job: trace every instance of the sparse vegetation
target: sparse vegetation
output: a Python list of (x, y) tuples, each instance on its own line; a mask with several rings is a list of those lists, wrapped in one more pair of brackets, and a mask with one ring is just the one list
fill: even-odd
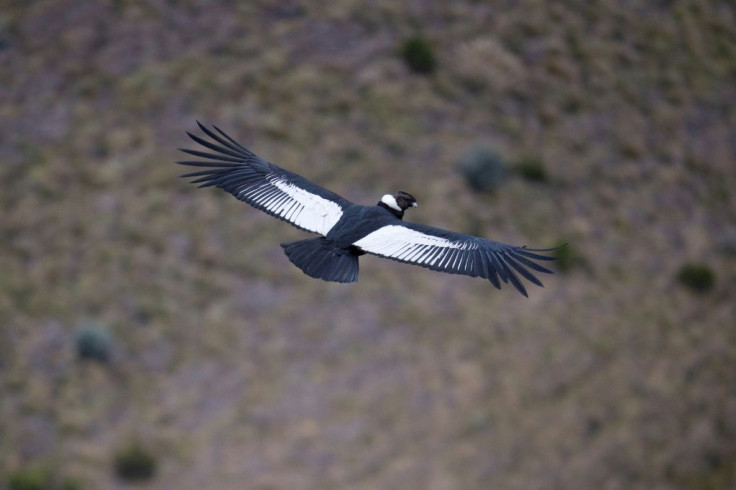
[(430, 74), (436, 69), (436, 59), (432, 45), (426, 38), (420, 35), (416, 35), (405, 40), (402, 45), (401, 52), (403, 58), (408, 67), (414, 72), (420, 74)]
[(479, 192), (487, 192), (492, 191), (501, 185), (506, 175), (506, 166), (501, 156), (491, 148), (485, 145), (479, 144), (473, 147), (464, 153), (459, 160), (458, 164), (458, 168), (468, 186), (472, 189)]
[(73, 478), (66, 478), (62, 480), (60, 485), (59, 490), (84, 490), (84, 486), (77, 480)]
[(108, 362), (110, 359), (112, 340), (109, 330), (97, 324), (86, 324), (79, 329), (76, 335), (77, 356), (81, 360), (89, 360), (104, 363)]
[(704, 293), (710, 291), (713, 287), (715, 283), (715, 274), (709, 266), (702, 264), (687, 263), (683, 265), (679, 270), (677, 274), (677, 280), (682, 284), (692, 290), (699, 293)]
[(44, 468), (38, 467), (29, 467), (10, 472), (7, 477), (7, 486), (8, 490), (51, 490), (52, 484), (52, 477), (50, 472)]
[(564, 273), (568, 272), (577, 266), (584, 265), (585, 261), (572, 244), (565, 242), (557, 245), (557, 248), (555, 254), (557, 259), (555, 263), (556, 269)]
[(48, 468), (41, 465), (35, 465), (11, 471), (7, 474), (4, 488), (8, 490), (83, 490), (82, 485), (76, 480), (72, 478), (61, 478)]
[(132, 482), (149, 480), (154, 477), (156, 470), (156, 460), (152, 453), (142, 446), (140, 443), (134, 442), (118, 450), (114, 459), (115, 472), (118, 477), (123, 480)]
[[(736, 89), (736, 14), (732, 2), (520, 2), (335, 2), (328, 9), (306, 7), (306, 2), (40, 1), (3, 3), (0, 14), (0, 135), (0, 237), (0, 489), (16, 478), (33, 486), (35, 461), (50, 461), (78, 474), (86, 489), (134, 486), (115, 477), (114, 459), (121, 435), (132, 431), (151, 442), (157, 475), (140, 487), (415, 488), (734, 488), (736, 353), (734, 273), (736, 188), (734, 133)], [(406, 189), (420, 200), (407, 219), (531, 247), (547, 247), (556, 236), (570, 241), (559, 263), (542, 264), (562, 273), (542, 277), (545, 288), (529, 287), (530, 300), (482, 281), (364, 257), (360, 283), (348, 288), (308, 279), (290, 265), (277, 244), (306, 236), (215, 189), (197, 191), (178, 178), (176, 148), (190, 144), (184, 130), (196, 130), (195, 118), (218, 125), (256, 153), (360, 203), (376, 202), (384, 192)], [(493, 196), (472, 192), (455, 164), (474, 141), (486, 142), (508, 160), (507, 177)], [(108, 359), (117, 369), (99, 369), (99, 360), (77, 362), (78, 318), (93, 318), (114, 332)], [(693, 294), (677, 279), (680, 257), (700, 257), (715, 276), (710, 294)], [(431, 52), (430, 75), (415, 74), (402, 57), (403, 41), (420, 32)], [(539, 157), (549, 184), (531, 185), (515, 170), (515, 157)]]
[(527, 156), (516, 160), (513, 167), (516, 173), (528, 181), (537, 182), (546, 182), (548, 179), (544, 163), (539, 157)]

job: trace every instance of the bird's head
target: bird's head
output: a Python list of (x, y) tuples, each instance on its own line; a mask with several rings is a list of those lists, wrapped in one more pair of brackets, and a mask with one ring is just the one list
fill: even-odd
[(406, 209), (413, 207), (417, 207), (417, 200), (410, 194), (403, 191), (399, 191), (393, 195), (387, 194), (382, 197), (380, 203), (378, 204), (388, 208), (400, 217), (401, 217)]

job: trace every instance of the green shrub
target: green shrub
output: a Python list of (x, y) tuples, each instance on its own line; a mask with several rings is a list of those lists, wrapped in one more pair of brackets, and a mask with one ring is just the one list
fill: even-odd
[(548, 179), (543, 161), (536, 157), (523, 157), (515, 162), (514, 169), (520, 176), (529, 181), (536, 182), (546, 182)]
[(7, 476), (7, 486), (8, 490), (47, 490), (51, 488), (52, 482), (51, 474), (46, 469), (36, 467), (21, 469), (11, 472)]
[(70, 478), (64, 478), (60, 480), (53, 471), (43, 466), (33, 466), (10, 472), (7, 476), (5, 488), (9, 490), (82, 490), (82, 485), (74, 479)]
[(694, 291), (700, 293), (704, 293), (712, 289), (715, 283), (715, 275), (711, 268), (706, 265), (700, 264), (685, 264), (680, 269), (677, 275), (677, 279), (680, 283)]
[(484, 192), (492, 191), (501, 185), (506, 175), (506, 166), (500, 155), (490, 148), (482, 145), (477, 145), (466, 152), (460, 159), (458, 163), (458, 167), (468, 186), (475, 191)]
[(417, 35), (404, 40), (401, 50), (401, 54), (405, 62), (413, 72), (421, 74), (430, 74), (436, 69), (436, 60), (432, 46), (427, 39), (421, 36)]
[(78, 330), (76, 337), (77, 354), (80, 360), (91, 360), (105, 363), (109, 361), (112, 342), (110, 334), (108, 330), (98, 325), (90, 324), (84, 326)]
[(155, 475), (156, 467), (156, 461), (153, 455), (147, 450), (137, 443), (133, 443), (117, 451), (114, 462), (116, 475), (123, 480), (128, 481), (142, 481), (151, 479)]
[(75, 479), (67, 478), (62, 481), (60, 486), (60, 490), (83, 490), (83, 487), (81, 483)]
[(585, 265), (585, 262), (583, 258), (573, 246), (568, 243), (559, 243), (555, 252), (556, 260), (554, 264), (559, 271), (564, 273), (568, 272), (573, 268), (580, 265)]

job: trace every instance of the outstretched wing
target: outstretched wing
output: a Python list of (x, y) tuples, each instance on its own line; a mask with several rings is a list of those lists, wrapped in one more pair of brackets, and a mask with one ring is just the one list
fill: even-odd
[(179, 149), (188, 154), (206, 159), (195, 161), (182, 161), (176, 162), (182, 165), (201, 167), (206, 169), (182, 175), (186, 178), (197, 177), (192, 182), (202, 187), (215, 186), (229, 192), (239, 199), (275, 217), (285, 221), (300, 229), (325, 235), (340, 220), (344, 209), (352, 203), (338, 195), (312, 183), (306, 179), (269, 162), (256, 155), (241, 145), (217, 127), (213, 126), (216, 133), (197, 122), (200, 128), (212, 141), (207, 140), (187, 132), (192, 139), (215, 153), (186, 149)]
[(428, 268), (432, 270), (488, 279), (496, 287), (500, 289), (501, 281), (512, 284), (522, 295), (528, 296), (525, 288), (517, 274), (541, 287), (542, 283), (531, 271), (543, 273), (553, 272), (533, 261), (554, 261), (554, 257), (540, 254), (556, 249), (533, 249), (508, 245), (465, 234), (452, 232), (433, 227), (412, 223), (405, 222), (384, 226), (367, 235), (353, 244), (367, 253)]

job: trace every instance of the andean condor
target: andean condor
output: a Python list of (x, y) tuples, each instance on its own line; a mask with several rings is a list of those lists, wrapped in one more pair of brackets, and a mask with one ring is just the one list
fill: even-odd
[(535, 249), (509, 245), (469, 235), (402, 220), (405, 210), (418, 204), (411, 194), (401, 191), (383, 196), (375, 206), (358, 205), (254, 154), (214, 125), (214, 132), (198, 122), (199, 128), (212, 140), (207, 140), (186, 132), (194, 141), (214, 152), (185, 149), (180, 150), (205, 160), (176, 162), (204, 169), (182, 175), (202, 187), (215, 186), (229, 192), (242, 201), (300, 229), (322, 236), (281, 244), (290, 261), (309, 276), (327, 281), (346, 283), (358, 281), (359, 257), (366, 253), (443, 272), (486, 278), (499, 290), (502, 282), (510, 283), (525, 297), (527, 292), (518, 275), (541, 287), (541, 281), (531, 272), (552, 273), (548, 269), (535, 262), (555, 260), (547, 254), (555, 249)]

